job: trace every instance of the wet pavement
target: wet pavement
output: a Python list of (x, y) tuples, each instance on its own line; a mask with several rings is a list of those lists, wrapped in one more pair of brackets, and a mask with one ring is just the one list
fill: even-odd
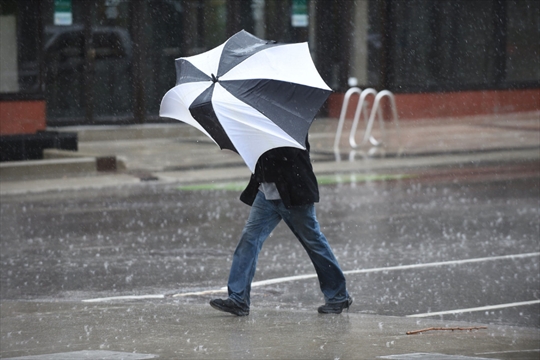
[[(141, 358), (182, 359), (375, 359), (389, 355), (423, 353), (428, 355), (414, 359), (434, 359), (437, 354), (454, 354), (440, 359), (480, 359), (484, 358), (529, 359), (537, 358), (537, 333), (533, 329), (497, 326), (482, 330), (445, 332), (433, 331), (418, 335), (405, 335), (408, 330), (434, 326), (460, 327), (465, 323), (443, 322), (357, 314), (345, 314), (338, 316), (321, 316), (312, 312), (297, 310), (282, 311), (270, 308), (256, 311), (248, 317), (239, 318), (220, 314), (199, 303), (181, 304), (153, 301), (139, 302), (89, 305), (71, 302), (53, 303), (33, 303), (17, 306), (9, 302), (3, 305), (7, 326), (23, 329), (21, 333), (13, 332), (1, 352), (10, 356), (28, 353), (57, 354), (62, 353), (81, 354), (82, 350), (92, 351), (90, 359), (132, 359), (132, 353), (155, 355)], [(104, 351), (114, 351), (116, 356), (112, 356)], [(24, 346), (26, 351), (13, 351)]]
[[(125, 172), (1, 182), (1, 280), (0, 328), (1, 358), (68, 359), (206, 358), (211, 359), (468, 359), (537, 359), (540, 355), (540, 202), (539, 133), (534, 127), (535, 121), (522, 119), (513, 128), (492, 127), (488, 132), (491, 140), (479, 147), (471, 130), (486, 127), (478, 122), (453, 124), (451, 128), (470, 131), (440, 140), (448, 144), (426, 147), (421, 137), (400, 157), (394, 156), (398, 148), (386, 147), (386, 158), (374, 156), (348, 161), (349, 155), (344, 151), (337, 162), (330, 146), (333, 134), (321, 125), (312, 133), (315, 167), (321, 186), (321, 201), (317, 206), (319, 221), (346, 274), (349, 291), (355, 300), (349, 312), (338, 316), (323, 316), (315, 313), (322, 300), (309, 259), (289, 230), (281, 223), (263, 246), (255, 279), (250, 317), (239, 318), (212, 310), (207, 301), (224, 294), (232, 253), (250, 208), (238, 201), (239, 190), (247, 183), (246, 170), (225, 151), (209, 157), (205, 167), (188, 167), (188, 159), (170, 160), (170, 147), (146, 151), (163, 154), (163, 161), (138, 160), (117, 140), (107, 147), (92, 140), (80, 144), (125, 157)], [(487, 329), (446, 331), (434, 330), (417, 335), (406, 335), (407, 331), (436, 327), (483, 327)], [(190, 154), (208, 146), (198, 143), (185, 144), (173, 136), (161, 140), (182, 143)], [(446, 128), (433, 124), (421, 128), (425, 135)], [(150, 174), (155, 180), (139, 181)]]

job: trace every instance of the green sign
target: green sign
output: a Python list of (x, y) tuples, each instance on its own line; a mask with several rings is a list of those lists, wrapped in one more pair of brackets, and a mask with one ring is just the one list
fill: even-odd
[(293, 27), (308, 27), (308, 0), (293, 0), (292, 6), (292, 10), (291, 21)]
[(72, 0), (54, 0), (54, 25), (72, 25), (73, 21), (72, 10)]

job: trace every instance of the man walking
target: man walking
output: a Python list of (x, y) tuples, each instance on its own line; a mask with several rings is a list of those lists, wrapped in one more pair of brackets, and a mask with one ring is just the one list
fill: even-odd
[(319, 195), (317, 181), (312, 168), (309, 155), (309, 144), (306, 138), (306, 150), (289, 147), (272, 149), (263, 154), (258, 160), (255, 171), (240, 198), (245, 203), (252, 206), (250, 214), (234, 254), (228, 282), (228, 299), (211, 299), (210, 304), (213, 308), (239, 316), (249, 316), (251, 283), (255, 273), (259, 253), (265, 240), (279, 223), (282, 218), (306, 250), (316, 270), (321, 290), (326, 303), (318, 308), (318, 312), (324, 314), (338, 314), (351, 305), (352, 301), (348, 294), (344, 275), (325, 237), (321, 231), (316, 217), (314, 203), (319, 201)]

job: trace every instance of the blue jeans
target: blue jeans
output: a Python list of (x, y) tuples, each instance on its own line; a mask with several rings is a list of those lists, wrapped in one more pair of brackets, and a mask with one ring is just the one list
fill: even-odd
[(228, 282), (228, 288), (229, 298), (245, 309), (249, 309), (251, 284), (255, 273), (259, 253), (264, 242), (282, 218), (306, 250), (316, 270), (321, 290), (327, 303), (335, 303), (345, 301), (348, 297), (345, 278), (341, 269), (325, 237), (320, 230), (319, 224), (316, 218), (315, 209), (313, 204), (287, 209), (281, 200), (266, 200), (263, 193), (259, 192), (252, 206), (250, 214), (234, 254)]

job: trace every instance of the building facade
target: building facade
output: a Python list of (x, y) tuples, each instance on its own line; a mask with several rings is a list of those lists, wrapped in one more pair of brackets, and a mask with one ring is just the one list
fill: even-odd
[(422, 117), (459, 115), (458, 107), (478, 109), (477, 102), (482, 102), (485, 113), (539, 110), (540, 68), (540, 2), (531, 0), (209, 0), (0, 0), (0, 113), (2, 128), (7, 129), (10, 123), (24, 123), (24, 118), (41, 115), (39, 127), (90, 124), (127, 124), (163, 121), (158, 115), (161, 98), (175, 83), (175, 58), (197, 54), (219, 45), (235, 32), (244, 29), (259, 37), (284, 42), (308, 41), (316, 65), (324, 79), (335, 90), (323, 112), (335, 117), (343, 94), (351, 84), (378, 89), (389, 89), (399, 96), (400, 117)]

